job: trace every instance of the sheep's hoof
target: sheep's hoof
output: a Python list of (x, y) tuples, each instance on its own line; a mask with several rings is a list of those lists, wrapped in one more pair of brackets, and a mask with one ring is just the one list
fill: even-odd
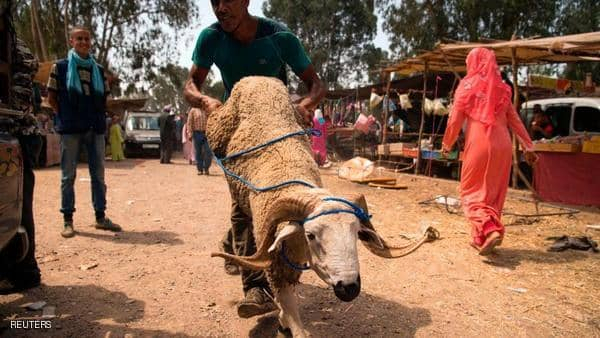
[(284, 328), (281, 324), (279, 325), (278, 326), (278, 332), (285, 337), (292, 337), (292, 333), (290, 328)]

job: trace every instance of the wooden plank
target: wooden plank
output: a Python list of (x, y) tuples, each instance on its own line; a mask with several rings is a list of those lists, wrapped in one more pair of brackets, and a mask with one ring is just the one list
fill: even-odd
[(351, 180), (351, 182), (358, 183), (369, 183), (373, 182), (377, 183), (390, 182), (394, 184), (395, 184), (396, 180), (396, 178), (392, 177), (377, 177), (375, 178), (367, 178), (361, 179)]
[(390, 184), (385, 184), (379, 183), (371, 182), (367, 184), (372, 187), (376, 187), (390, 189), (396, 189), (401, 190), (408, 189), (408, 186), (402, 185), (396, 184), (398, 183)]

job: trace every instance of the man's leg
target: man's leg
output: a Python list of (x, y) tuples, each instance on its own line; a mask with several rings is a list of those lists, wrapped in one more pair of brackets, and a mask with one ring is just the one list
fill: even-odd
[(171, 163), (171, 161), (174, 145), (174, 140), (171, 138), (167, 140), (166, 145), (165, 159), (165, 163)]
[(85, 140), (88, 153), (88, 164), (91, 181), (91, 190), (93, 207), (95, 212), (96, 224), (96, 228), (98, 229), (114, 231), (122, 231), (119, 225), (113, 223), (109, 218), (105, 217), (106, 203), (106, 194), (107, 188), (105, 182), (105, 169), (104, 165), (105, 161), (105, 149), (104, 134), (97, 134), (90, 130), (85, 136)]
[(202, 156), (202, 133), (198, 131), (194, 131), (193, 134), (194, 151), (195, 153), (196, 165), (198, 174), (202, 174), (204, 169), (204, 159)]
[(96, 215), (96, 219), (103, 218), (106, 207), (106, 187), (104, 177), (104, 157), (105, 151), (104, 134), (96, 134), (92, 131), (88, 131), (85, 135), (85, 143), (88, 155), (88, 165), (91, 182), (91, 194), (93, 206)]
[[(221, 250), (226, 253), (230, 254), (234, 254), (233, 245), (233, 241), (232, 230), (228, 229), (223, 238), (221, 242)], [(226, 273), (232, 275), (236, 275), (240, 274), (240, 270), (238, 266), (234, 264), (229, 260), (225, 260), (224, 264), (224, 268)]]
[(165, 140), (161, 138), (160, 147), (160, 163), (165, 163), (165, 152), (166, 148), (165, 144), (166, 144)]
[(82, 138), (82, 134), (66, 134), (61, 136), (60, 140), (61, 154), (61, 207), (60, 211), (63, 213), (64, 221), (64, 228), (61, 235), (66, 238), (74, 236), (73, 223), (73, 214), (75, 211), (75, 201), (74, 184), (76, 176), (77, 163), (79, 155), (80, 144)]
[[(242, 280), (245, 297), (237, 306), (238, 315), (243, 318), (247, 318), (273, 311), (276, 307), (273, 301), (271, 291), (264, 271), (258, 271), (241, 269)], [(231, 218), (232, 226), (233, 244), (235, 255), (248, 256), (256, 253), (256, 246), (252, 232), (253, 228), (252, 223), (252, 218), (243, 211), (234, 196), (232, 196), (232, 211)]]
[(206, 135), (203, 131), (202, 133), (203, 139), (203, 145), (202, 143), (203, 149), (203, 155), (204, 169), (206, 174), (208, 175), (210, 166), (211, 166), (212, 155), (212, 151), (208, 142), (208, 138), (207, 140)]

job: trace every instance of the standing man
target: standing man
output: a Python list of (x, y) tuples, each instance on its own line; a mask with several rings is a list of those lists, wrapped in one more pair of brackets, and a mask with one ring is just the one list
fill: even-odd
[[(184, 89), (184, 96), (191, 105), (202, 109), (209, 114), (222, 105), (221, 101), (200, 92), (210, 68), (214, 64), (219, 68), (225, 88), (225, 99), (227, 99), (234, 85), (243, 77), (255, 75), (277, 77), (287, 84), (286, 71), (286, 63), (304, 83), (310, 92), (300, 100), (296, 108), (304, 118), (307, 126), (311, 119), (310, 111), (316, 107), (325, 94), (324, 88), (299, 39), (282, 24), (268, 19), (251, 16), (248, 12), (249, 0), (210, 0), (218, 21), (201, 32), (192, 55), (193, 65)], [(247, 318), (276, 310), (264, 271), (252, 271), (242, 269), (242, 279), (245, 298), (237, 306), (238, 315), (243, 318)], [(235, 254), (240, 255), (252, 255), (256, 250), (255, 242), (252, 236), (252, 217), (243, 212), (232, 194), (232, 210), (231, 219)]]
[(191, 108), (188, 114), (187, 127), (186, 129), (187, 133), (186, 137), (193, 140), (197, 170), (197, 175), (209, 175), (209, 169), (211, 162), (212, 153), (205, 133), (206, 130), (207, 114), (199, 108)]
[(171, 159), (176, 140), (176, 130), (175, 113), (172, 109), (172, 105), (167, 105), (163, 110), (163, 114), (159, 118), (160, 137), (161, 141), (160, 146), (160, 163), (165, 164), (171, 163)]
[(112, 231), (121, 231), (121, 227), (105, 216), (106, 202), (106, 187), (104, 177), (105, 135), (106, 130), (105, 115), (106, 99), (109, 91), (102, 66), (98, 65), (90, 53), (91, 43), (91, 34), (86, 28), (76, 27), (70, 31), (69, 42), (72, 48), (68, 53), (67, 59), (59, 60), (52, 68), (48, 83), (48, 99), (56, 115), (56, 124), (55, 128), (61, 136), (61, 211), (64, 217), (64, 228), (61, 234), (64, 238), (74, 237), (73, 216), (75, 209), (75, 202), (74, 185), (80, 148), (85, 145), (87, 152), (88, 164), (91, 180), (92, 200), (95, 213), (96, 223), (95, 228)]

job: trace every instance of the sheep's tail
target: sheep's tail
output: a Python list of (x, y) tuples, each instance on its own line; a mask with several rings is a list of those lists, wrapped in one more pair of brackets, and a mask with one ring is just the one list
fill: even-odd
[(251, 256), (239, 256), (222, 252), (213, 252), (210, 257), (220, 257), (230, 261), (234, 264), (246, 269), (255, 270), (264, 270), (270, 267), (272, 262), (270, 257)]

